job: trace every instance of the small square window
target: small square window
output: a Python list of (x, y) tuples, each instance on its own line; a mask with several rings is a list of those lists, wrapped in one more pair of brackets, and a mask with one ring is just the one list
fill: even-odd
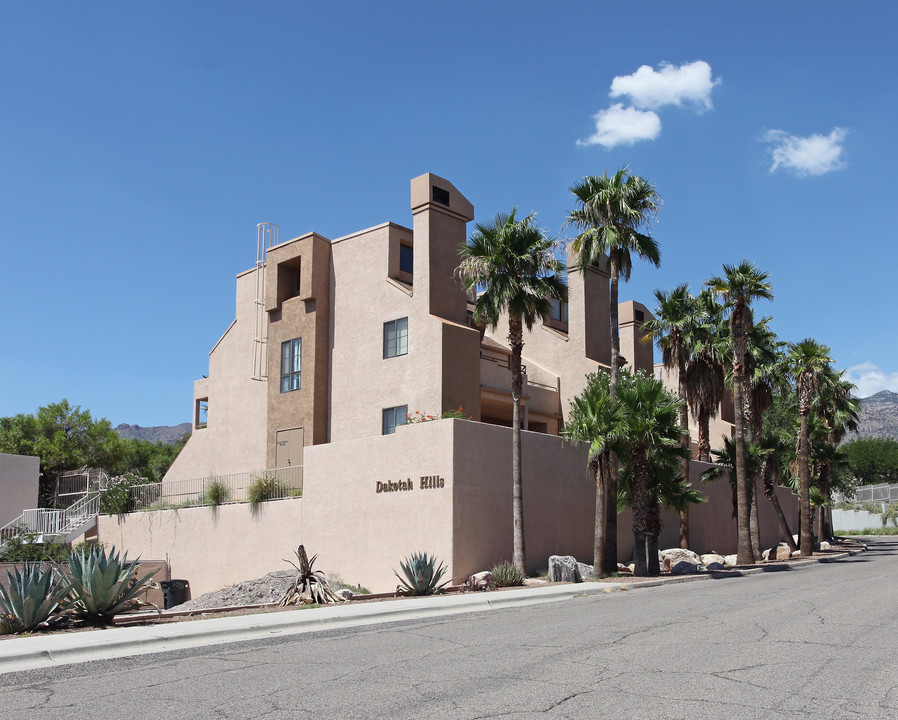
[(383, 330), (383, 358), (385, 359), (408, 354), (408, 318), (401, 318), (396, 320), (384, 323)]
[(301, 338), (298, 338), (282, 342), (281, 349), (281, 373), (280, 392), (282, 393), (299, 390), (301, 386), (301, 350), (302, 342)]
[(385, 435), (395, 433), (396, 427), (405, 423), (408, 413), (408, 405), (385, 408), (382, 412), (382, 434)]

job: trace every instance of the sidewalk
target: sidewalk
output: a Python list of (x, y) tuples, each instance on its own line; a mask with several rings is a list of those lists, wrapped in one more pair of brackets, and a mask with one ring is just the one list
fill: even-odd
[[(540, 604), (628, 589), (720, 578), (724, 573), (711, 573), (660, 578), (647, 581), (613, 583), (593, 582), (505, 591), (479, 592), (459, 595), (403, 598), (394, 601), (351, 604), (263, 614), (234, 616), (154, 625), (115, 627), (106, 629), (15, 638), (0, 642), (0, 674), (88, 661), (130, 656), (326, 630), (490, 610), (499, 608)], [(726, 573), (727, 577), (761, 573), (774, 568), (755, 567)], [(823, 563), (841, 559), (856, 553), (848, 552), (817, 560)], [(816, 564), (809, 562), (789, 568), (796, 569)]]

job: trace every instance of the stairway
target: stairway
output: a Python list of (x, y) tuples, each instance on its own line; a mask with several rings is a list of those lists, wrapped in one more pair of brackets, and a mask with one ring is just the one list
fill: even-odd
[(95, 526), (99, 512), (100, 500), (100, 492), (90, 492), (77, 502), (63, 510), (43, 508), (25, 510), (20, 516), (0, 529), (0, 548), (15, 537), (28, 533), (36, 535), (35, 542), (70, 542)]

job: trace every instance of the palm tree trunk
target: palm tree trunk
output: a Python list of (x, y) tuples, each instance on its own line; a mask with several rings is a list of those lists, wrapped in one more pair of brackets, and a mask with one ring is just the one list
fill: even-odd
[(737, 564), (742, 565), (754, 564), (755, 560), (752, 550), (750, 528), (750, 501), (745, 459), (745, 440), (743, 426), (743, 401), (742, 355), (740, 353), (734, 363), (734, 393), (736, 472), (737, 520)]
[[(606, 488), (607, 501), (605, 517), (605, 567), (617, 569), (617, 517), (619, 460), (616, 453), (612, 452), (609, 457), (609, 470)], [(610, 268), (610, 325), (611, 347), (610, 390), (611, 399), (615, 400), (617, 387), (619, 380), (619, 357), (620, 353), (618, 296), (619, 266), (612, 252), (609, 256)]]
[(606, 461), (607, 474), (606, 479), (605, 543), (604, 558), (604, 565), (608, 572), (616, 572), (618, 560), (618, 546), (617, 542), (618, 530), (618, 475), (619, 469), (617, 453), (611, 452)]
[(750, 514), (750, 527), (752, 546), (755, 558), (760, 558), (762, 554), (760, 535), (758, 499), (758, 488), (756, 479), (753, 477), (749, 479), (749, 489), (751, 497)]
[(799, 476), (800, 535), (799, 541), (801, 556), (810, 557), (813, 553), (813, 544), (811, 522), (810, 494), (809, 442), (808, 410), (801, 408), (800, 413), (800, 425), (798, 454)]
[(699, 409), (698, 422), (699, 439), (698, 442), (698, 461), (711, 462), (710, 445), (710, 417), (711, 413), (710, 408), (703, 405)]
[(614, 399), (619, 380), (619, 363), (620, 351), (618, 298), (619, 288), (619, 266), (614, 252), (609, 255), (610, 267), (610, 323), (611, 347), (610, 392), (612, 399)]
[(605, 470), (603, 461), (600, 456), (596, 461), (596, 470), (595, 474), (596, 488), (595, 513), (594, 540), (594, 553), (593, 557), (594, 573), (598, 578), (612, 572), (605, 566), (605, 515), (606, 505)]
[(659, 576), (661, 573), (659, 551), (659, 536), (661, 531), (660, 504), (656, 497), (652, 497), (649, 502), (648, 516), (649, 520), (646, 541), (647, 571), (650, 576)]
[(770, 459), (765, 464), (764, 476), (765, 494), (771, 501), (774, 507), (781, 530), (781, 532), (790, 548), (791, 553), (799, 549), (793, 538), (791, 530), (786, 517), (779, 502), (776, 490), (776, 484), (773, 477), (774, 471), (772, 465), (774, 460)]
[(633, 458), (632, 501), (633, 527), (635, 559), (634, 576), (646, 576), (648, 572), (648, 564), (647, 541), (649, 533), (648, 482), (648, 474), (646, 454), (644, 448), (637, 448), (634, 452)]
[[(681, 432), (681, 446), (688, 450), (690, 446), (690, 440), (688, 420), (686, 371), (685, 363), (680, 356), (678, 372), (678, 395), (682, 404), (679, 410), (679, 417)], [(681, 548), (689, 549), (689, 510), (688, 506), (679, 513), (679, 543)], [(682, 473), (685, 483), (689, 482), (690, 459), (685, 456), (682, 460)]]
[(509, 339), (512, 352), (511, 357), (512, 390), (513, 408), (512, 435), (513, 487), (513, 564), (522, 572), (526, 572), (523, 503), (521, 445), (521, 414), (522, 374), (521, 361), (523, 341), (522, 332), (522, 322), (520, 316), (511, 316), (509, 320)]

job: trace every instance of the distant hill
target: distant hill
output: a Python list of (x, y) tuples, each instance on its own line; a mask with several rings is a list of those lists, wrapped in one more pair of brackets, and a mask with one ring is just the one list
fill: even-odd
[(859, 426), (858, 435), (863, 437), (886, 438), (891, 437), (898, 438), (898, 393), (884, 390), (866, 398), (861, 399), (862, 406), (859, 415)]
[(138, 425), (121, 424), (114, 428), (117, 433), (123, 438), (129, 439), (133, 438), (168, 444), (174, 443), (181, 439), (183, 435), (191, 432), (191, 423), (187, 422), (174, 426), (164, 426), (142, 427)]

